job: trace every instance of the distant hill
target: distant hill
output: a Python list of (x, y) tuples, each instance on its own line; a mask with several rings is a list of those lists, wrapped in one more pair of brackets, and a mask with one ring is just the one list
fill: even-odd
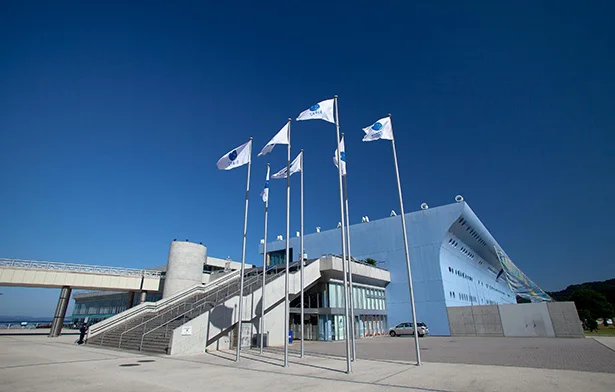
[(604, 295), (609, 302), (615, 307), (615, 279), (604, 280), (606, 281), (594, 282), (587, 282), (579, 284), (569, 286), (563, 290), (555, 292), (547, 293), (557, 301), (569, 301), (574, 291), (581, 289), (590, 289), (598, 292)]

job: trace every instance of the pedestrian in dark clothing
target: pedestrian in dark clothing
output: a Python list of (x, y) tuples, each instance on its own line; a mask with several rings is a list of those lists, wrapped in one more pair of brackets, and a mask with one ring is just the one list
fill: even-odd
[(84, 339), (86, 334), (88, 330), (88, 325), (84, 323), (81, 327), (80, 330), (80, 337), (78, 343), (80, 345), (84, 343)]

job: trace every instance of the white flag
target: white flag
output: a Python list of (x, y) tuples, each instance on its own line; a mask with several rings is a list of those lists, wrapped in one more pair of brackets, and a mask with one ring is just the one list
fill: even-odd
[(299, 121), (303, 120), (320, 119), (327, 121), (331, 123), (335, 123), (334, 116), (334, 99), (330, 99), (328, 100), (322, 101), (312, 106), (308, 109), (299, 114), (296, 120)]
[(390, 117), (386, 117), (379, 120), (372, 125), (362, 129), (366, 134), (363, 139), (364, 142), (373, 141), (381, 139), (389, 140), (393, 140), (393, 133), (392, 128), (391, 121)]
[(261, 156), (271, 152), (276, 144), (284, 144), (289, 145), (289, 132), (290, 122), (287, 122), (287, 124), (267, 143), (262, 150), (257, 156)]
[[(293, 173), (301, 172), (303, 168), (302, 156), (302, 152), (297, 155), (297, 156), (292, 162), (290, 166), (290, 175), (295, 174)], [(270, 177), (273, 179), (282, 179), (287, 178), (287, 167), (285, 167), (279, 171)]]
[(251, 156), (251, 147), (252, 139), (246, 143), (230, 151), (218, 160), (217, 164), (218, 170), (230, 170), (241, 166), (246, 164), (250, 162)]
[[(342, 175), (346, 175), (346, 161), (345, 148), (344, 139), (343, 136), (340, 142), (340, 158), (342, 162), (341, 167), (341, 169)], [(336, 150), (333, 157), (334, 166), (335, 164), (336, 168), (338, 166), (337, 157), (337, 148)]]
[(265, 185), (263, 190), (261, 193), (262, 200), (266, 203), (268, 200), (269, 187), (270, 173), (270, 168), (268, 164), (267, 171)]

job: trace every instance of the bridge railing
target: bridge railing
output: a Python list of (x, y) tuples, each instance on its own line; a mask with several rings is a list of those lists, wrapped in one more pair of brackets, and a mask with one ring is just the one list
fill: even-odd
[(112, 275), (135, 277), (158, 278), (162, 277), (162, 272), (155, 270), (138, 269), (118, 267), (108, 266), (101, 266), (82, 264), (77, 264), (56, 262), (14, 259), (0, 258), (0, 267), (17, 268), (42, 270), (53, 271), (78, 272)]

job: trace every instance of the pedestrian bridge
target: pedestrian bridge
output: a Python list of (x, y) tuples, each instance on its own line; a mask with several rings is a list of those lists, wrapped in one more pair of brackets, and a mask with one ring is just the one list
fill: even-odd
[(41, 288), (58, 288), (69, 287), (73, 289), (126, 291), (159, 291), (161, 287), (162, 271), (115, 267), (28, 260), (0, 258), (0, 286), (36, 287)]
[(49, 336), (55, 337), (60, 335), (72, 289), (129, 291), (129, 302), (131, 307), (135, 292), (141, 291), (140, 303), (144, 302), (148, 291), (161, 291), (163, 277), (161, 271), (77, 264), (15, 259), (0, 258), (0, 286), (36, 287), (41, 288), (61, 288), (60, 296)]

